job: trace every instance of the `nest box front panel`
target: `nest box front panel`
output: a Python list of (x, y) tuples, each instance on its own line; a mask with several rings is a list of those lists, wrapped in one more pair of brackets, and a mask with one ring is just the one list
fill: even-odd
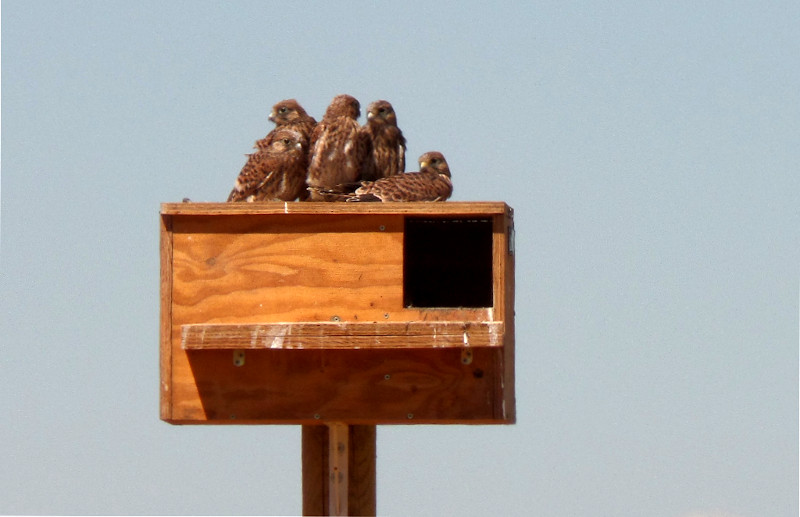
[(372, 212), (368, 209), (339, 207), (332, 213), (316, 213), (315, 204), (300, 204), (299, 213), (211, 204), (210, 208), (176, 205), (175, 213), (162, 213), (162, 419), (175, 423), (305, 423), (344, 421), (352, 424), (399, 423), (513, 423), (513, 324), (506, 315), (513, 306), (513, 262), (508, 251), (506, 210), (477, 217), (435, 217), (426, 212)]
[(402, 301), (403, 255), (402, 221), (397, 218), (372, 218), (340, 216), (327, 217), (299, 216), (255, 216), (244, 218), (183, 218), (175, 221), (173, 229), (173, 312), (182, 321), (218, 323), (290, 321), (375, 320), (383, 317), (387, 307), (400, 306)]

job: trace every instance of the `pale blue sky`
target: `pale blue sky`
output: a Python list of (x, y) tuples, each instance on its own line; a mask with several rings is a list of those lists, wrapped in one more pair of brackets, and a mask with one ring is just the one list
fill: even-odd
[(385, 515), (693, 516), (796, 517), (798, 513), (798, 265), (800, 261), (800, 5), (796, 2), (533, 2), (496, 5), (485, 2), (192, 2), (4, 1), (2, 7), (2, 321), (0, 361), (0, 513), (279, 514), (301, 513), (299, 427), (176, 427), (158, 420), (158, 212), (161, 201), (224, 201), (252, 143), (272, 127), (265, 117), (275, 101), (294, 96), (318, 119), (334, 94), (351, 93), (364, 104), (382, 97), (394, 103), (412, 164), (427, 150), (443, 151), (453, 171), (454, 200), (506, 201), (516, 210), (518, 423), (513, 426), (407, 426), (378, 428), (378, 510)]

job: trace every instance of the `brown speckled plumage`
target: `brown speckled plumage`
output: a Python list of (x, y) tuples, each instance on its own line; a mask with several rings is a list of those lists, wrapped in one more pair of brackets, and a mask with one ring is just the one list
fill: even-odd
[(371, 151), (365, 163), (361, 179), (366, 181), (375, 180), (405, 172), (405, 156), (406, 144), (405, 139), (397, 124), (396, 114), (391, 104), (384, 100), (379, 100), (370, 104), (367, 111), (367, 121), (361, 130), (368, 135), (371, 145)]
[(310, 141), (311, 134), (318, 121), (311, 117), (295, 99), (286, 99), (275, 104), (269, 116), (269, 120), (275, 123), (276, 127), (262, 139), (256, 141), (254, 147), (260, 150), (268, 148), (274, 140), (277, 131), (281, 129), (293, 129), (299, 132), (306, 141)]
[(360, 131), (360, 126), (357, 120), (360, 115), (360, 105), (356, 99), (348, 95), (338, 95), (333, 99), (321, 121), (316, 126), (311, 137), (307, 183), (311, 188), (311, 200), (323, 200), (316, 189), (330, 188), (338, 184), (352, 182), (360, 180), (363, 165), (369, 151), (369, 138)]
[(227, 201), (292, 201), (298, 197), (306, 195), (305, 182), (307, 163), (307, 141), (297, 130), (277, 128), (270, 145), (251, 154), (236, 180), (235, 185), (229, 196)]
[(420, 171), (398, 174), (372, 181), (363, 181), (357, 184), (342, 184), (330, 189), (320, 189), (316, 194), (332, 201), (367, 202), (401, 202), (424, 201), (444, 201), (450, 197), (453, 191), (449, 167), (444, 157), (440, 152), (433, 151), (423, 154), (419, 159)]

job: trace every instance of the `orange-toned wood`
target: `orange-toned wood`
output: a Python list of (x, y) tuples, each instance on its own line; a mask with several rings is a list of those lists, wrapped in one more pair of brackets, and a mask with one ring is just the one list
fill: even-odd
[(172, 378), (172, 313), (171, 309), (172, 299), (172, 246), (171, 219), (161, 218), (160, 226), (160, 263), (161, 271), (160, 294), (161, 303), (160, 310), (160, 414), (162, 419), (171, 420), (172, 396), (171, 390)]
[[(348, 470), (347, 485), (347, 507), (349, 515), (360, 516), (376, 515), (376, 426), (368, 425), (348, 425), (348, 438), (349, 448), (347, 466)], [(302, 430), (302, 467), (303, 515), (333, 515), (329, 508), (330, 478), (330, 431), (328, 426), (320, 425), (303, 425)]]
[(232, 350), (190, 351), (186, 353), (188, 368), (174, 367), (172, 423), (310, 424), (337, 421), (361, 424), (503, 423), (503, 391), (498, 389), (502, 384), (495, 369), (502, 356), (501, 348), (469, 348), (472, 353), (471, 362), (466, 365), (460, 349), (302, 350), (245, 350), (244, 366), (234, 366)]
[(335, 203), (313, 202), (264, 202), (242, 203), (162, 203), (161, 213), (167, 215), (240, 215), (273, 214), (311, 215), (366, 214), (412, 215), (463, 216), (505, 215), (508, 206), (503, 202), (456, 202), (434, 203), (425, 202), (403, 203)]
[(299, 349), (308, 348), (331, 349), (429, 348), (498, 347), (503, 346), (503, 322), (490, 322), (409, 321), (405, 322), (291, 322), (264, 324), (192, 324), (182, 325), (182, 348), (186, 350), (237, 349)]
[(332, 321), (384, 320), (388, 308), (392, 312), (402, 309), (402, 218), (338, 216), (334, 218), (306, 215), (276, 217), (256, 215), (242, 218), (196, 216), (174, 220), (174, 279), (173, 305), (176, 319), (188, 323), (238, 323), (300, 321)]
[[(162, 204), (162, 300), (161, 325), (162, 419), (175, 423), (309, 424), (338, 421), (362, 425), (401, 423), (511, 423), (514, 417), (513, 380), (513, 257), (508, 252), (508, 223), (511, 211), (504, 203), (446, 203), (372, 204), (282, 203)], [(494, 304), (484, 308), (408, 308), (403, 306), (403, 235), (405, 215), (436, 217), (472, 216), (493, 219)], [(307, 341), (284, 341), (283, 348), (253, 349), (242, 332), (258, 331), (265, 338), (282, 325), (293, 325)], [(468, 362), (462, 355), (465, 344), (454, 336), (425, 340), (424, 333), (456, 323), (472, 325), (468, 336), (473, 354)], [(390, 335), (407, 322), (406, 340), (389, 337), (393, 349), (374, 346), (378, 339), (364, 330), (386, 324)], [(321, 329), (347, 328), (353, 341), (332, 335), (328, 344), (311, 334)], [(245, 350), (244, 366), (235, 366), (230, 346)], [(232, 335), (235, 345), (222, 343)], [(441, 348), (442, 340), (453, 348)]]

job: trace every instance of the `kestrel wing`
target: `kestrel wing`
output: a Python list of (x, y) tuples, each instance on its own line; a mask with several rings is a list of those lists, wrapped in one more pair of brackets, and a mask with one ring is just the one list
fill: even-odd
[(246, 163), (237, 178), (233, 189), (228, 197), (228, 201), (242, 201), (253, 195), (268, 179), (269, 170), (265, 169), (263, 153), (259, 152), (249, 155)]
[(446, 177), (437, 174), (425, 173), (407, 173), (392, 176), (378, 180), (355, 191), (358, 196), (372, 195), (386, 202), (435, 201), (442, 201), (448, 198), (452, 192), (452, 185)]

